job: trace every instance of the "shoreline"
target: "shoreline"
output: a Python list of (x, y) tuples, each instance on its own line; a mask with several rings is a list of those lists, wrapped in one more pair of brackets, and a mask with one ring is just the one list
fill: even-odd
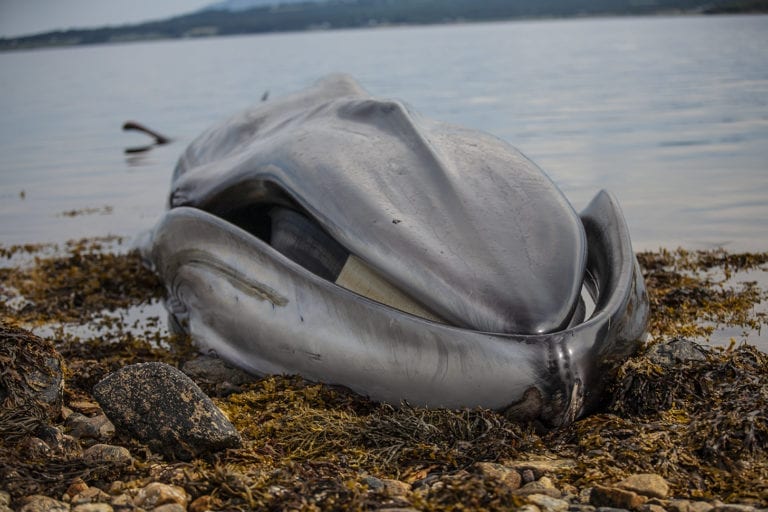
[[(89, 239), (55, 250), (45, 246), (0, 247), (0, 322), (4, 348), (17, 333), (15, 325), (51, 328), (43, 343), (60, 355), (63, 367), (62, 408), (23, 435), (0, 439), (0, 505), (21, 511), (28, 496), (45, 495), (76, 511), (86, 505), (105, 504), (100, 510), (228, 510), (271, 509), (324, 510), (394, 508), (409, 510), (495, 510), (524, 509), (529, 512), (591, 512), (605, 506), (645, 512), (725, 512), (738, 503), (741, 512), (768, 508), (768, 356), (743, 342), (765, 340), (766, 314), (757, 305), (768, 297), (765, 290), (748, 282), (731, 289), (723, 283), (745, 271), (768, 273), (768, 253), (731, 254), (724, 251), (647, 251), (638, 253), (652, 304), (649, 347), (623, 365), (616, 377), (610, 405), (568, 427), (544, 432), (531, 425), (513, 424), (497, 412), (480, 409), (452, 411), (381, 405), (342, 389), (287, 376), (254, 377), (199, 356), (187, 340), (168, 335), (159, 316), (125, 317), (125, 310), (161, 300), (162, 289), (134, 252), (121, 251), (120, 242)], [(242, 437), (242, 446), (205, 454), (188, 461), (165, 458), (120, 429), (110, 428), (91, 388), (107, 375), (128, 364), (160, 361), (183, 370), (230, 420)], [(700, 341), (711, 335), (718, 323), (752, 332), (730, 347), (709, 348), (691, 360), (678, 353), (667, 363), (666, 352), (651, 348), (681, 337)], [(656, 490), (632, 487), (626, 481), (636, 474), (653, 474)], [(90, 327), (83, 336), (50, 326), (51, 322)], [(90, 460), (96, 446), (113, 447)], [(0, 416), (0, 429), (8, 426), (8, 417)]]

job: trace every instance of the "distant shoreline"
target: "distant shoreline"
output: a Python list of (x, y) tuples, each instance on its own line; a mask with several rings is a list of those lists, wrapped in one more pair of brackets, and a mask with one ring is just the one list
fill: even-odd
[(768, 0), (723, 0), (706, 3), (696, 0), (650, 0), (641, 4), (627, 0), (604, 0), (599, 2), (554, 0), (529, 6), (498, 0), (427, 0), (415, 5), (405, 0), (358, 0), (354, 2), (336, 1), (256, 8), (241, 12), (218, 11), (203, 11), (162, 20), (138, 24), (85, 29), (62, 30), (10, 38), (0, 38), (0, 51), (27, 50), (31, 49), (179, 39), (194, 39), (223, 36), (347, 29), (472, 23), (608, 17), (743, 14), (768, 14)]

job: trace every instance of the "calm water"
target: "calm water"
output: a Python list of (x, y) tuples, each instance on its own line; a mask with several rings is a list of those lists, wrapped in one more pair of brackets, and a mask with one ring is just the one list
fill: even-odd
[[(619, 195), (637, 250), (670, 247), (704, 248), (722, 245), (732, 250), (768, 251), (768, 16), (753, 17), (608, 19), (526, 22), (286, 34), (74, 48), (0, 54), (0, 244), (61, 241), (84, 236), (115, 234), (131, 237), (152, 226), (164, 209), (171, 171), (186, 143), (211, 124), (259, 100), (266, 90), (274, 97), (300, 89), (329, 72), (343, 71), (353, 74), (374, 94), (403, 99), (428, 116), (488, 131), (512, 143), (536, 161), (560, 186), (578, 210), (602, 187)], [(126, 155), (123, 149), (148, 142), (145, 136), (120, 131), (123, 121), (134, 118), (174, 138), (173, 143), (139, 155)], [(722, 331), (712, 342), (725, 343), (739, 332)], [(69, 217), (63, 211), (90, 209), (91, 214)], [(768, 287), (768, 271), (756, 276)], [(768, 350), (766, 339), (750, 339)]]
[[(538, 163), (558, 184), (579, 210), (600, 187), (616, 192), (629, 222), (635, 248), (724, 246), (733, 250), (768, 250), (768, 32), (768, 16), (747, 17), (638, 18), (524, 22), (267, 35), (59, 49), (0, 54), (0, 244), (52, 241), (110, 233), (131, 236), (152, 225), (163, 209), (171, 170), (183, 147), (206, 126), (258, 101), (266, 90), (274, 97), (296, 90), (333, 71), (352, 73), (372, 93), (402, 99), (426, 115), (488, 131), (512, 143)], [(124, 148), (146, 143), (146, 137), (119, 130), (126, 119), (136, 119), (175, 138), (175, 142), (142, 155), (125, 155)], [(87, 207), (99, 212), (70, 218), (60, 213)]]

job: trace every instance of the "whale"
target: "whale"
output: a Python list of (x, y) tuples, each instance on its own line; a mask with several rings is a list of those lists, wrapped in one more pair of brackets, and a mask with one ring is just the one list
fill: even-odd
[(650, 308), (627, 225), (615, 196), (603, 190), (578, 214), (551, 178), (516, 148), (487, 133), (426, 118), (401, 101), (372, 96), (349, 75), (331, 75), (300, 91), (256, 105), (206, 130), (184, 150), (173, 172), (167, 208), (142, 247), (144, 258), (166, 286), (170, 327), (191, 337), (196, 346), (256, 375), (296, 374), (313, 381), (343, 386), (379, 402), (430, 407), (483, 407), (498, 410), (514, 420), (555, 427), (571, 423), (603, 404), (610, 379), (622, 362), (641, 347)]

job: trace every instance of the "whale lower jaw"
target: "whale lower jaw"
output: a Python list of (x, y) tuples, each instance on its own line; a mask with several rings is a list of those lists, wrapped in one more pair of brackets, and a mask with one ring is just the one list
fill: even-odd
[(484, 407), (503, 411), (513, 419), (557, 426), (567, 424), (594, 408), (604, 397), (606, 381), (620, 363), (639, 348), (648, 317), (648, 301), (623, 216), (613, 195), (601, 191), (580, 215), (587, 237), (588, 251), (585, 287), (593, 294), (595, 311), (583, 322), (553, 333), (526, 335), (491, 333), (459, 328), (403, 312), (370, 299), (317, 276), (280, 254), (266, 243), (222, 219), (198, 209), (182, 207), (169, 210), (156, 227), (145, 253), (168, 288), (168, 306), (174, 320), (203, 351), (213, 352), (233, 364), (255, 374), (297, 374), (314, 381), (342, 385), (378, 401), (434, 407)]

